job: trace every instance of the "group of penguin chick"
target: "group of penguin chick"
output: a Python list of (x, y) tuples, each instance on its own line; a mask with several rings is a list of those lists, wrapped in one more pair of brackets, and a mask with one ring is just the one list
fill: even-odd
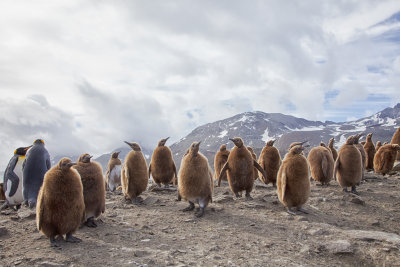
[[(239, 137), (230, 139), (234, 144), (234, 148), (229, 152), (223, 144), (215, 156), (214, 164), (215, 170), (214, 176), (205, 156), (199, 152), (200, 142), (194, 142), (182, 158), (179, 174), (177, 173), (170, 148), (164, 145), (169, 138), (160, 140), (154, 151), (148, 168), (140, 146), (136, 143), (125, 142), (133, 149), (127, 154), (123, 164), (118, 158), (119, 152), (113, 152), (108, 165), (104, 182), (101, 165), (91, 160), (90, 154), (82, 154), (76, 164), (68, 158), (62, 158), (57, 165), (45, 171), (43, 182), (37, 195), (36, 216), (37, 227), (49, 238), (52, 246), (58, 246), (55, 237), (66, 235), (66, 242), (80, 242), (81, 240), (72, 235), (84, 221), (88, 227), (96, 227), (95, 218), (105, 211), (105, 188), (114, 191), (120, 184), (125, 198), (136, 204), (141, 203), (140, 194), (146, 190), (150, 174), (158, 186), (168, 187), (171, 182), (178, 185), (178, 200), (188, 200), (189, 206), (182, 211), (193, 211), (196, 203), (200, 206), (195, 215), (199, 217), (203, 216), (208, 203), (212, 201), (214, 181), (220, 186), (222, 180), (227, 180), (232, 191), (238, 199), (244, 190), (246, 198), (250, 200), (254, 182), (258, 177), (266, 184), (271, 183), (276, 187), (279, 200), (287, 209), (288, 213), (295, 215), (297, 211), (308, 213), (302, 207), (310, 197), (310, 187), (309, 168), (312, 178), (323, 185), (335, 178), (344, 191), (351, 186), (351, 192), (357, 194), (356, 187), (363, 178), (364, 168), (372, 169), (384, 175), (392, 169), (396, 158), (400, 160), (400, 127), (394, 134), (391, 144), (386, 144), (377, 149), (372, 142), (372, 134), (368, 135), (364, 146), (358, 143), (361, 135), (350, 136), (337, 153), (333, 146), (333, 137), (327, 146), (323, 143), (309, 152), (307, 160), (302, 151), (307, 147), (306, 142), (296, 142), (291, 144), (282, 162), (278, 151), (273, 145), (275, 140), (268, 141), (263, 149), (257, 162), (256, 157)], [(32, 167), (37, 167), (43, 160), (48, 168), (48, 154), (44, 147), (44, 142), (38, 138), (33, 146), (17, 149), (15, 153), (25, 154), (29, 150), (24, 161), (23, 176), (23, 198), (32, 207), (34, 199), (25, 198), (25, 191), (35, 191), (30, 188), (31, 181), (32, 172), (26, 171), (30, 164), (30, 159), (34, 158)], [(15, 170), (16, 162), (12, 158), (5, 174), (5, 180), (6, 204), (13, 205), (18, 202), (10, 200), (11, 191), (17, 191), (6, 178), (9, 174), (9, 169)], [(37, 147), (41, 148), (41, 153), (35, 153)], [(39, 158), (36, 154), (45, 155)]]

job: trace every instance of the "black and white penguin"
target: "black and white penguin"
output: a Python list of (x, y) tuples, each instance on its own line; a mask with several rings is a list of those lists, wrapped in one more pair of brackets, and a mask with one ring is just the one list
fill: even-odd
[(44, 141), (42, 139), (38, 139), (34, 141), (32, 148), (27, 152), (25, 160), (23, 164), (23, 192), (24, 204), (29, 205), (30, 209), (35, 207), (39, 190), (42, 185), (45, 173), (51, 168), (50, 156), (47, 150), (46, 150)]
[(26, 147), (21, 147), (16, 149), (13, 156), (10, 160), (6, 169), (4, 173), (4, 186), (3, 184), (6, 200), (4, 204), (1, 208), (2, 209), (9, 207), (13, 208), (18, 209), (23, 201), (23, 196), (22, 191), (23, 183), (22, 167), (25, 157), (27, 151), (31, 146)]

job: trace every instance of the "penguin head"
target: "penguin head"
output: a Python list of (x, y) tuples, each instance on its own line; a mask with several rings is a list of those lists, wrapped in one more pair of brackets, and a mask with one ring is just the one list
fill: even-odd
[(366, 141), (371, 141), (372, 139), (372, 137), (373, 133), (369, 133), (366, 138), (368, 140)]
[(45, 144), (43, 140), (41, 139), (36, 139), (33, 144), (36, 145), (44, 145)]
[(88, 154), (89, 153), (85, 153), (83, 154), (79, 157), (78, 162), (83, 163), (89, 163), (91, 158), (94, 157)]
[(308, 142), (308, 140), (306, 140), (302, 142), (294, 142), (290, 144), (289, 149), (289, 150), (295, 146), (299, 145), (305, 148), (305, 147), (309, 147), (309, 145), (304, 146), (304, 144)]
[(359, 139), (364, 135), (362, 134), (358, 134), (354, 136), (354, 144), (358, 144), (359, 143)]
[(132, 149), (132, 150), (137, 151), (141, 151), (141, 147), (139, 146), (140, 145), (134, 142), (132, 143), (125, 141), (124, 142), (129, 145)]
[(376, 146), (381, 146), (381, 141), (377, 141)]
[(325, 143), (321, 141), (320, 144), (320, 146), (327, 148), (327, 147)]
[(75, 163), (74, 163), (70, 160), (72, 159), (67, 158), (63, 158), (59, 161), (58, 166), (58, 168), (61, 170), (66, 171), (64, 170), (68, 170), (73, 166), (77, 164)]
[(14, 152), (15, 155), (24, 156), (26, 155), (28, 149), (32, 147), (33, 145), (26, 147), (21, 147), (17, 148)]
[(243, 145), (244, 144), (242, 139), (239, 137), (234, 137), (236, 138), (228, 139), (233, 142), (236, 147), (241, 148)]
[(353, 136), (349, 136), (346, 141), (346, 145), (353, 145), (354, 143), (355, 137)]
[(116, 152), (112, 153), (112, 156), (110, 157), (114, 158), (118, 158), (119, 154), (121, 151)]
[(222, 144), (224, 145), (221, 145), (219, 150), (222, 151), (226, 151), (226, 144)]
[(199, 149), (199, 148), (201, 141), (199, 142), (193, 142), (191, 145), (190, 149), (190, 153), (191, 153), (195, 155), (198, 153)]
[(164, 146), (167, 141), (170, 137), (166, 137), (168, 138), (162, 139), (158, 142), (158, 146)]
[(305, 148), (306, 147), (300, 144), (299, 145), (295, 145), (292, 147), (291, 148), (289, 152), (291, 154), (302, 154), (302, 153)]
[(329, 141), (328, 145), (329, 147), (333, 147), (334, 142), (334, 138), (332, 137)]
[(276, 139), (274, 140), (269, 140), (266, 144), (266, 146), (268, 146), (272, 147), (276, 141)]

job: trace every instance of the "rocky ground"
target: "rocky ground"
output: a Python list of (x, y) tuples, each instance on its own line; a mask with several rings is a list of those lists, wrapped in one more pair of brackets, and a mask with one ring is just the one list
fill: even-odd
[(179, 266), (378, 266), (400, 266), (400, 174), (385, 177), (371, 173), (366, 173), (366, 181), (359, 186), (360, 197), (342, 192), (336, 182), (327, 187), (318, 186), (312, 182), (311, 197), (304, 207), (310, 213), (293, 216), (288, 214), (278, 200), (275, 189), (257, 182), (252, 194), (255, 200), (249, 201), (243, 199), (235, 200), (227, 184), (215, 189), (213, 203), (209, 205), (203, 218), (195, 218), (194, 212), (182, 212), (188, 203), (176, 201), (176, 189), (157, 191), (150, 184), (148, 190), (142, 195), (144, 203), (138, 206), (126, 202), (121, 194), (108, 192), (106, 199), (106, 211), (99, 219), (97, 228), (82, 227), (75, 235), (84, 241), (77, 244), (61, 242), (61, 248), (51, 248), (48, 241), (36, 228), (34, 212), (26, 208), (17, 211), (7, 210), (0, 213), (0, 266)]

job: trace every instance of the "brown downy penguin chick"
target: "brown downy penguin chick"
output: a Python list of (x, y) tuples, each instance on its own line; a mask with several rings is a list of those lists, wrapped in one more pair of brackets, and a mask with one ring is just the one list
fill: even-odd
[(133, 149), (126, 155), (124, 163), (121, 172), (121, 178), (123, 193), (126, 198), (132, 200), (133, 204), (138, 204), (142, 201), (138, 196), (144, 191), (146, 190), (148, 183), (148, 170), (146, 161), (140, 147), (137, 143), (131, 143), (124, 141)]
[(372, 133), (369, 133), (366, 138), (366, 142), (364, 146), (364, 149), (366, 153), (366, 169), (369, 170), (373, 170), (373, 163), (375, 152), (376, 152), (374, 144), (372, 141)]
[(245, 190), (246, 192), (246, 198), (251, 200), (250, 192), (252, 191), (254, 183), (253, 172), (253, 167), (255, 167), (261, 172), (264, 177), (266, 177), (265, 171), (261, 167), (253, 158), (250, 152), (244, 144), (242, 138), (236, 137), (230, 140), (234, 143), (235, 147), (231, 151), (229, 155), (228, 160), (221, 171), (218, 182), (219, 187), (223, 175), (227, 172), (228, 181), (231, 189), (238, 199), (241, 195), (242, 191)]
[(89, 227), (98, 227), (94, 219), (100, 216), (105, 210), (105, 187), (102, 168), (100, 164), (94, 161), (91, 161), (92, 156), (84, 152), (79, 158), (77, 163), (74, 167), (80, 175), (83, 187), (84, 200), (86, 216), (85, 221), (85, 225)]
[[(391, 142), (391, 144), (396, 144), (400, 145), (400, 126), (393, 135)], [(400, 160), (400, 152), (398, 152), (396, 158), (396, 160)]]
[(338, 153), (334, 146), (334, 138), (331, 138), (329, 141), (328, 146), (332, 154), (334, 162), (335, 160), (336, 162), (337, 156), (338, 158)]
[[(230, 153), (229, 149), (228, 151), (225, 144), (224, 144), (222, 145), (221, 145), (219, 150), (216, 154), (214, 160), (214, 168), (215, 170), (214, 179), (217, 180), (223, 167), (227, 161)], [(225, 173), (222, 178), (223, 181), (227, 181), (227, 177), (226, 173)]]
[(212, 203), (213, 185), (213, 180), (211, 171), (207, 159), (203, 154), (199, 152), (199, 148), (200, 142), (194, 142), (189, 149), (189, 153), (182, 158), (179, 174), (178, 190), (181, 197), (189, 202), (190, 206), (182, 210), (185, 211), (192, 211), (195, 207), (195, 203), (198, 203), (200, 208), (199, 212), (195, 214), (198, 218), (204, 216), (204, 211), (210, 201)]
[(276, 183), (278, 171), (282, 161), (279, 152), (277, 148), (273, 146), (273, 145), (276, 140), (269, 140), (266, 144), (264, 148), (262, 150), (259, 157), (259, 161), (258, 161), (260, 165), (264, 170), (266, 174), (266, 178), (260, 174), (260, 178), (264, 184), (272, 183), (273, 187), (276, 187)]
[(355, 136), (349, 136), (347, 139), (345, 144), (341, 147), (339, 151), (338, 158), (335, 163), (334, 175), (335, 179), (343, 189), (343, 191), (347, 192), (347, 187), (351, 187), (351, 193), (358, 194), (356, 190), (356, 185), (361, 182), (363, 172), (361, 152), (354, 145)]
[(118, 158), (120, 151), (119, 152), (115, 152), (112, 154), (110, 159), (108, 163), (106, 175), (106, 189), (108, 188), (109, 190), (113, 192), (118, 187), (121, 185), (121, 167), (122, 163), (120, 159)]
[(375, 148), (375, 152), (377, 152), (380, 147), (382, 146), (381, 141), (377, 141), (376, 144)]
[(308, 199), (310, 194), (310, 184), (308, 166), (307, 161), (303, 154), (304, 146), (300, 145), (294, 145), (286, 155), (279, 170), (277, 178), (277, 191), (280, 202), (287, 208), (287, 212), (293, 215), (297, 213), (291, 209), (294, 208), (304, 213), (309, 213), (302, 208)]
[(331, 150), (322, 142), (321, 142), (320, 146), (312, 148), (309, 153), (307, 158), (310, 165), (311, 173), (312, 178), (316, 181), (320, 182), (322, 185), (327, 184), (327, 186), (333, 177), (334, 162)]
[(154, 149), (148, 171), (149, 179), (151, 174), (154, 181), (160, 188), (162, 183), (165, 187), (169, 187), (169, 183), (173, 180), (177, 181), (177, 176), (175, 163), (174, 163), (171, 150), (168, 146), (164, 146), (169, 137), (168, 138), (162, 139), (158, 142), (158, 146)]
[(400, 146), (396, 144), (386, 144), (381, 147), (376, 153), (374, 159), (374, 169), (376, 173), (380, 173), (384, 175), (388, 173), (393, 169), (394, 163), (396, 159), (396, 155), (400, 150)]
[[(253, 148), (249, 146), (247, 146), (247, 148), (250, 152), (252, 156), (252, 158), (256, 161), (257, 161), (257, 157), (255, 153), (254, 152)], [(254, 166), (253, 170), (253, 174), (254, 180), (257, 180), (258, 176), (258, 171)]]
[(362, 135), (363, 134), (358, 134), (354, 136), (354, 144), (360, 152), (362, 157), (362, 180), (364, 180), (364, 171), (366, 166), (367, 160), (367, 156), (363, 146), (359, 142), (359, 140)]
[(74, 165), (69, 158), (62, 158), (57, 165), (53, 167), (45, 173), (43, 184), (40, 189), (36, 209), (36, 217), (37, 229), (46, 235), (50, 240), (51, 246), (59, 246), (54, 238), (58, 235), (62, 236), (66, 234), (66, 242), (82, 242), (79, 238), (71, 236), (85, 219), (85, 208), (83, 192), (83, 188), (79, 173), (75, 169), (71, 168)]

